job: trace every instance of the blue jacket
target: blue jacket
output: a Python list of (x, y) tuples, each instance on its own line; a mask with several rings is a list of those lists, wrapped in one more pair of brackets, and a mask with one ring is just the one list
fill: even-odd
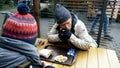
[(41, 63), (38, 51), (37, 50), (35, 47), (35, 46), (32, 45), (23, 41), (11, 39), (12, 38), (0, 37), (0, 68), (14, 68), (24, 62), (27, 61), (27, 60), (32, 62), (33, 66), (36, 66), (34, 67), (39, 68), (37, 66), (41, 65)]

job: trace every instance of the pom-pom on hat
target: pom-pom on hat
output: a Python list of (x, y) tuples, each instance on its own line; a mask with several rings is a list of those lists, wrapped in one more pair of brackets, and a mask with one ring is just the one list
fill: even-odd
[(58, 4), (56, 4), (55, 11), (55, 17), (57, 21), (58, 24), (60, 24), (68, 20), (71, 16), (70, 12), (64, 7), (62, 5)]
[(18, 5), (17, 9), (20, 14), (24, 14), (23, 15), (28, 13), (29, 12), (29, 8), (26, 4), (22, 3), (18, 4)]

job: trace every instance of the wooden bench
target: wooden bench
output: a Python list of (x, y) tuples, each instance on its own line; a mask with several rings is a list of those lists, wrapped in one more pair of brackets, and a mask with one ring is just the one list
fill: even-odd
[[(84, 51), (80, 50), (78, 51), (78, 55), (77, 60), (73, 65), (69, 66), (64, 65), (55, 63), (47, 62), (48, 64), (54, 66), (56, 68), (120, 68), (120, 65), (115, 51), (113, 50), (106, 49), (102, 48), (97, 48), (91, 47), (88, 51)], [(36, 40), (41, 40), (45, 41), (45, 44), (43, 45), (39, 45), (37, 46), (38, 50), (40, 50), (48, 44), (47, 39), (43, 39), (39, 38)], [(37, 44), (37, 41), (36, 42)]]

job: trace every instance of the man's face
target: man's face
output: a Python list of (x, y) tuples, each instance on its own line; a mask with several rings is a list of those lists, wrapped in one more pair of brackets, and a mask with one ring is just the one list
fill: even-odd
[(72, 19), (70, 17), (69, 19), (61, 24), (60, 23), (60, 27), (66, 29), (71, 30), (72, 23)]

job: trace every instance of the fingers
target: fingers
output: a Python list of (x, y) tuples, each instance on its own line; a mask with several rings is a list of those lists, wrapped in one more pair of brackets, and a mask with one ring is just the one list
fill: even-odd
[(42, 64), (44, 68), (47, 66), (48, 66), (46, 62), (45, 61), (41, 61)]
[(45, 43), (46, 42), (42, 40), (38, 40), (38, 44), (40, 45), (44, 45)]

